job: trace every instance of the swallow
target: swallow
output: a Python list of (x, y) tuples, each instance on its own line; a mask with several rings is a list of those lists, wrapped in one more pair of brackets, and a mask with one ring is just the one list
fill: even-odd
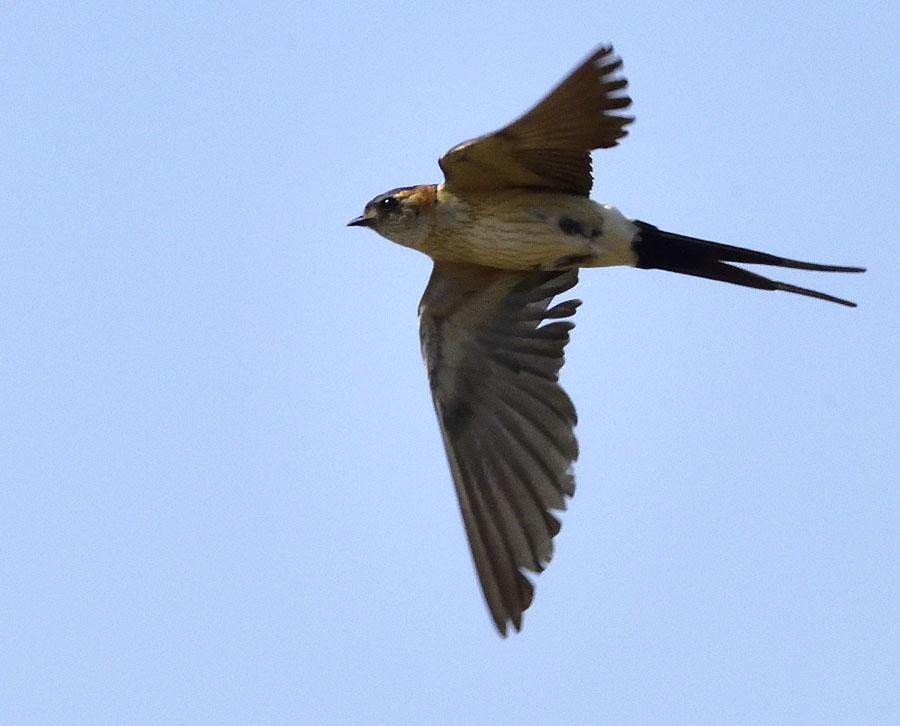
[(564, 510), (576, 487), (572, 468), (578, 454), (575, 405), (557, 381), (579, 300), (552, 301), (575, 286), (580, 268), (621, 265), (676, 272), (763, 290), (783, 291), (852, 307), (856, 304), (832, 295), (774, 280), (733, 264), (763, 265), (819, 272), (863, 272), (865, 268), (809, 263), (665, 231), (647, 222), (628, 218), (613, 206), (592, 201), (592, 150), (615, 147), (634, 118), (621, 113), (631, 105), (620, 60), (608, 45), (597, 49), (529, 112), (499, 130), (454, 146), (438, 160), (445, 182), (392, 189), (372, 199), (349, 225), (370, 228), (389, 240), (429, 255), (435, 264), (419, 307), (420, 341), (440, 429), (477, 575), (491, 616), (499, 633), (505, 637), (510, 624), (518, 631), (535, 592), (527, 573), (540, 573), (550, 561), (560, 523), (554, 512)]

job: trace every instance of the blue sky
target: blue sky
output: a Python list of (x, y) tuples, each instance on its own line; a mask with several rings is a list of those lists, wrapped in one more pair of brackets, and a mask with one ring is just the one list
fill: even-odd
[[(0, 432), (0, 721), (7, 723), (570, 723), (896, 723), (900, 718), (898, 628), (898, 330), (898, 11), (888, 3), (779, 3), (671, 5), (634, 2), (518, 4), (337, 3), (332, 9), (300, 3), (7, 3), (0, 24)], [(595, 155), (595, 197), (664, 228), (814, 261), (869, 266), (864, 277), (785, 272), (781, 279), (855, 299), (858, 309), (654, 272), (623, 269), (587, 271), (576, 292), (583, 299), (562, 379), (580, 410), (578, 488), (521, 633), (502, 642), (491, 627), (471, 565), (418, 351), (416, 306), (430, 270), (427, 258), (344, 224), (375, 194), (399, 185), (441, 180), (435, 159), (453, 144), (510, 122), (601, 42), (613, 42), (624, 59), (637, 121), (621, 147)]]

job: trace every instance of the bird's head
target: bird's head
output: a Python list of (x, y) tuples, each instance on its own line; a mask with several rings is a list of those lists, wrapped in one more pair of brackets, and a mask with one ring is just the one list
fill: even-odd
[(417, 247), (417, 242), (428, 232), (428, 213), (433, 208), (436, 197), (436, 185), (421, 185), (417, 186), (396, 188), (377, 196), (367, 203), (362, 215), (351, 220), (347, 225), (369, 227), (384, 237), (405, 246)]

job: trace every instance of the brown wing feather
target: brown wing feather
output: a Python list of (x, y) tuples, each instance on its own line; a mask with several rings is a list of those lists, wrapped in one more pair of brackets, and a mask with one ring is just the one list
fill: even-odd
[(613, 53), (612, 47), (601, 47), (590, 56), (539, 103), (522, 117), (498, 131), (460, 144), (449, 150), (439, 161), (449, 190), (458, 193), (475, 189), (521, 187), (546, 189), (587, 196), (592, 186), (590, 151), (594, 149), (612, 147), (627, 134), (626, 127), (634, 118), (614, 113), (630, 106), (631, 99), (622, 93), (628, 81), (617, 75), (622, 63)]
[(523, 612), (531, 603), (534, 587), (521, 570), (541, 571), (552, 555), (552, 539), (559, 530), (559, 523), (550, 510), (565, 509), (567, 498), (575, 492), (571, 467), (579, 452), (573, 430), (577, 418), (572, 402), (557, 382), (572, 322), (558, 320), (572, 315), (579, 302), (567, 301), (548, 309), (549, 300), (577, 284), (577, 270), (524, 273), (437, 262), (420, 305), (420, 335), (436, 411), (477, 573), (496, 628), (505, 636), (510, 622), (519, 630)]

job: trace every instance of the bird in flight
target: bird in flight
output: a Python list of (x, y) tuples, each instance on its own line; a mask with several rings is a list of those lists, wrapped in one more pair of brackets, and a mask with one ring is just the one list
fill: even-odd
[(392, 189), (372, 199), (349, 225), (369, 227), (387, 239), (430, 255), (435, 265), (418, 309), (421, 347), (446, 452), (477, 574), (492, 618), (503, 637), (511, 623), (518, 631), (533, 597), (533, 585), (524, 572), (540, 573), (550, 560), (560, 524), (553, 511), (564, 509), (575, 488), (572, 466), (578, 455), (575, 406), (557, 381), (578, 300), (550, 303), (576, 284), (579, 268), (621, 265), (671, 271), (759, 289), (783, 291), (853, 307), (851, 301), (765, 277), (730, 263), (761, 265), (824, 272), (863, 272), (864, 268), (808, 263), (665, 231), (588, 198), (592, 185), (591, 150), (615, 147), (634, 118), (620, 113), (631, 104), (613, 47), (600, 47), (531, 110), (504, 128), (454, 146), (439, 159), (445, 182)]

